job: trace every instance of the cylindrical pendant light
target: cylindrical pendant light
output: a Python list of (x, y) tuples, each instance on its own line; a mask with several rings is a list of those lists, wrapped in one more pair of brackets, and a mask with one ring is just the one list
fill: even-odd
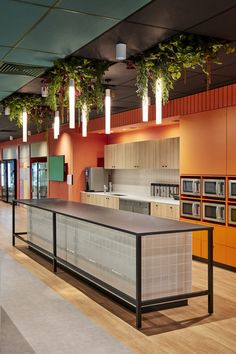
[(4, 114), (6, 115), (10, 115), (10, 107), (6, 106), (5, 109)]
[(116, 60), (125, 60), (126, 58), (126, 44), (124, 43), (117, 43), (116, 46)]
[(23, 142), (27, 142), (27, 112), (25, 106), (23, 109), (22, 116), (23, 132)]
[(69, 128), (73, 129), (74, 127), (75, 129), (75, 90), (74, 79), (70, 79), (69, 82)]
[(54, 136), (56, 133), (57, 137), (58, 137), (60, 133), (60, 122), (59, 111), (56, 111), (55, 113), (54, 122), (54, 126), (55, 132)]
[(105, 104), (105, 132), (106, 134), (110, 134), (111, 124), (111, 104), (110, 89), (106, 89)]
[(87, 137), (87, 108), (86, 104), (83, 104), (82, 109), (82, 137)]
[(155, 100), (156, 108), (156, 124), (162, 124), (162, 80), (160, 78), (156, 80)]
[(148, 91), (146, 91), (143, 96), (142, 101), (142, 118), (143, 122), (148, 122), (148, 108), (149, 104), (148, 95)]
[(54, 139), (54, 140), (58, 139), (57, 130), (55, 122), (55, 116), (54, 118), (54, 122), (52, 124)]

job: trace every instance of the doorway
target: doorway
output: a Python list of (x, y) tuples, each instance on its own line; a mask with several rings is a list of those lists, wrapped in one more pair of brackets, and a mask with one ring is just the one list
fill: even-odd
[(13, 199), (16, 199), (16, 194), (17, 190), (16, 185), (17, 181), (17, 177), (16, 172), (17, 174), (17, 168), (16, 161), (15, 159), (11, 159), (9, 160), (2, 160), (1, 163), (1, 169), (0, 167), (1, 175), (1, 198), (4, 202), (8, 202), (8, 203), (12, 202)]
[(47, 164), (47, 159), (45, 158), (41, 158), (40, 161), (31, 161), (31, 198), (34, 199), (40, 199), (47, 198), (48, 192), (48, 185)]

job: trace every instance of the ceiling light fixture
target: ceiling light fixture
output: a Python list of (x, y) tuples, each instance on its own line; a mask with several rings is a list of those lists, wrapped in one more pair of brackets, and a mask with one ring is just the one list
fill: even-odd
[(111, 127), (111, 91), (110, 89), (106, 89), (105, 94), (106, 92), (105, 101), (105, 132), (106, 134), (110, 134), (111, 130), (110, 131)]
[(47, 85), (43, 85), (41, 88), (41, 96), (44, 98), (48, 97), (48, 86)]
[(87, 137), (87, 107), (85, 103), (84, 103), (82, 107), (82, 137)]
[(142, 118), (143, 122), (148, 122), (148, 108), (149, 104), (148, 99), (148, 91), (146, 91), (143, 96), (142, 101)]
[(122, 43), (117, 43), (116, 46), (116, 60), (125, 60), (126, 58), (126, 44)]
[(70, 79), (69, 82), (69, 127), (70, 129), (74, 129), (75, 127), (75, 86), (74, 79)]
[(160, 78), (156, 80), (155, 100), (156, 108), (156, 124), (162, 124), (162, 82)]
[(25, 106), (23, 109), (22, 115), (23, 133), (23, 142), (27, 142), (27, 112)]
[(54, 123), (54, 137), (57, 136), (57, 139), (60, 133), (60, 122), (59, 111), (57, 111), (55, 112)]
[(10, 107), (6, 106), (5, 109), (4, 113), (6, 116), (10, 115)]

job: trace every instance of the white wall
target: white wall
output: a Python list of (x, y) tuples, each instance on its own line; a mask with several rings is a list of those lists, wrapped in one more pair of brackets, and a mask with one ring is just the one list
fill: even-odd
[(48, 148), (47, 141), (43, 141), (43, 142), (32, 143), (31, 146), (31, 156), (32, 158), (37, 157), (47, 157), (48, 153)]
[(3, 148), (3, 159), (17, 159), (18, 157), (18, 147), (16, 146), (11, 146), (13, 147)]
[(179, 184), (179, 170), (177, 169), (170, 170), (166, 169), (153, 170), (151, 169), (126, 169), (122, 170), (111, 170), (111, 175), (113, 186), (113, 191), (127, 193), (131, 194), (135, 195), (135, 194), (143, 196), (150, 196), (150, 189), (151, 191), (150, 184), (153, 183), (168, 183)]

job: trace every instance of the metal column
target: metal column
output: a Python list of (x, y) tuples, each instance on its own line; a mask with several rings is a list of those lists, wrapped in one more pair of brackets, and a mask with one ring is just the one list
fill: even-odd
[(208, 230), (208, 313), (211, 314), (213, 313), (213, 230), (212, 228)]
[(53, 212), (53, 272), (56, 273), (57, 271), (57, 241), (56, 224), (56, 214), (57, 213)]
[(136, 236), (136, 328), (141, 328), (142, 316), (142, 310), (141, 306), (142, 302), (142, 280), (141, 282), (142, 276), (142, 271), (141, 273), (142, 267), (142, 239), (140, 236)]

